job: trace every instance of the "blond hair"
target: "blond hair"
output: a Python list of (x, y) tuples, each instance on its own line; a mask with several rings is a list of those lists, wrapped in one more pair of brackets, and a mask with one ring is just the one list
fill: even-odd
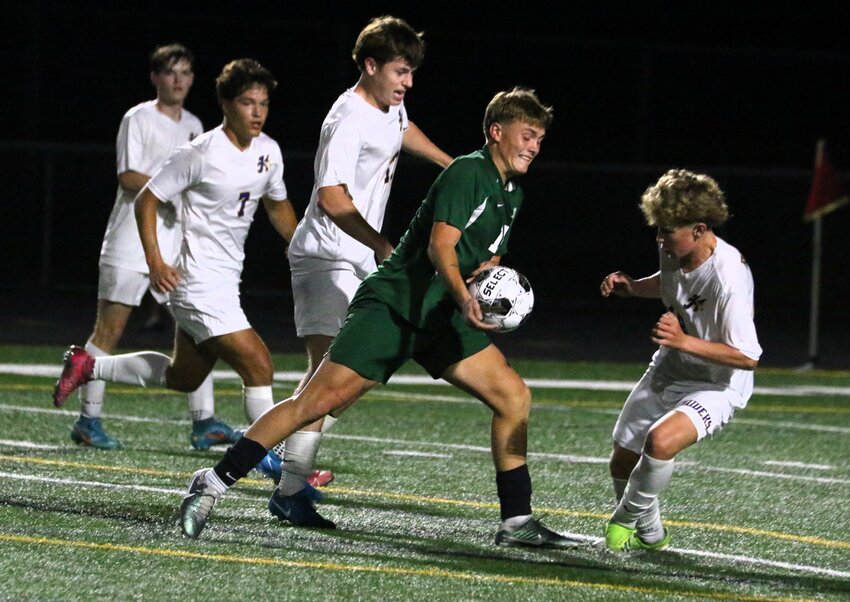
[(715, 228), (726, 222), (729, 217), (729, 212), (724, 193), (714, 179), (707, 175), (695, 173), (684, 169), (671, 169), (661, 176), (655, 184), (647, 188), (642, 196), (640, 206), (647, 223), (651, 226), (671, 229), (697, 223), (704, 223), (710, 228)]

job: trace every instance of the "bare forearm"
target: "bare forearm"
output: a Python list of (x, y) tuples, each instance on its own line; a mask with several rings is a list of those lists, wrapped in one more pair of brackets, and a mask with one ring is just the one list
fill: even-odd
[(459, 268), (456, 251), (453, 245), (435, 243), (433, 239), (428, 248), (428, 255), (431, 262), (439, 276), (443, 279), (450, 293), (458, 306), (461, 307), (471, 298)]
[(346, 190), (343, 186), (330, 186), (319, 189), (318, 205), (337, 227), (356, 240), (374, 251), (377, 257), (382, 260), (392, 251), (392, 246), (385, 237), (372, 227), (360, 213), (352, 201)]
[(118, 175), (119, 186), (127, 192), (135, 195), (144, 187), (150, 178), (148, 175), (135, 171), (129, 170)]
[(137, 196), (135, 200), (134, 209), (138, 230), (142, 245), (144, 250), (146, 261), (150, 267), (152, 262), (160, 262), (162, 261), (157, 238), (157, 207), (160, 200), (146, 188), (144, 188)]
[(428, 138), (413, 122), (409, 122), (408, 127), (403, 137), (403, 150), (408, 153), (418, 157), (432, 162), (444, 168), (452, 162), (453, 158), (443, 151)]
[(284, 239), (288, 244), (291, 240), (298, 221), (291, 203), (288, 199), (283, 201), (276, 201), (264, 197), (263, 201), (267, 214), (272, 225), (275, 229)]

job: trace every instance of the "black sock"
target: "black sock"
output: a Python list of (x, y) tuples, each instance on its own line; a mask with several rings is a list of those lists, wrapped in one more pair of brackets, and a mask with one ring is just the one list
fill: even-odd
[(523, 465), (514, 469), (497, 473), (496, 477), (497, 491), (500, 502), (501, 521), (514, 516), (531, 515), (531, 499), (532, 489), (530, 476), (527, 465)]
[(267, 454), (267, 450), (257, 442), (243, 436), (231, 447), (227, 450), (223, 458), (213, 469), (218, 477), (229, 487), (249, 473)]

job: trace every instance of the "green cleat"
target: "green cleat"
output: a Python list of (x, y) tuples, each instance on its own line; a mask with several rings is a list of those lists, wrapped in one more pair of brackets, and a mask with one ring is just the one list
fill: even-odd
[(543, 526), (537, 519), (529, 518), (524, 524), (511, 528), (501, 528), (496, 532), (494, 544), (501, 546), (524, 547), (553, 548), (574, 547), (580, 544)]
[(654, 543), (647, 543), (640, 539), (637, 533), (634, 533), (627, 542), (626, 548), (631, 550), (634, 549), (651, 550), (658, 551), (666, 549), (671, 544), (671, 537), (668, 529), (664, 527), (664, 535), (662, 539)]
[(635, 536), (636, 529), (626, 527), (617, 523), (609, 522), (606, 527), (605, 538), (605, 545), (610, 551), (619, 552), (626, 551), (629, 549), (628, 545), (631, 538)]

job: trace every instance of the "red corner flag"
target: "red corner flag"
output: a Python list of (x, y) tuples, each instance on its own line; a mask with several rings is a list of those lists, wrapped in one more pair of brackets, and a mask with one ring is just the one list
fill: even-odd
[(824, 140), (820, 139), (817, 144), (814, 178), (804, 211), (804, 221), (811, 221), (833, 211), (849, 201), (850, 201), (840, 180), (829, 160)]

